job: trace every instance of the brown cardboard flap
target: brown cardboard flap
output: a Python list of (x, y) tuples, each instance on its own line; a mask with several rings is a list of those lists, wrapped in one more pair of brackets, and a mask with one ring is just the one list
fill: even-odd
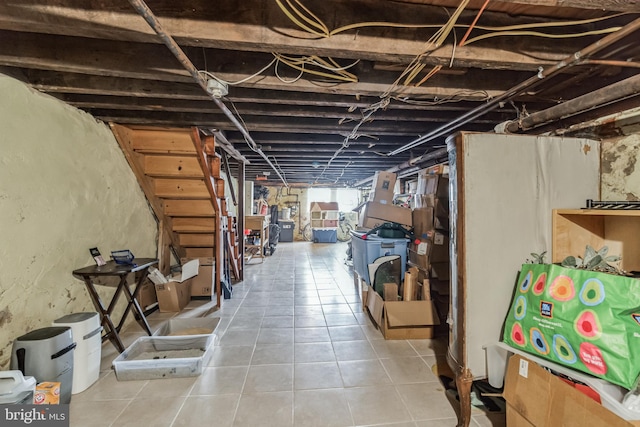
[(382, 318), (383, 312), (384, 302), (381, 296), (375, 291), (370, 287), (367, 293), (367, 307), (369, 312), (376, 324), (378, 326), (382, 325)]
[(438, 318), (437, 313), (432, 301), (387, 301), (384, 305), (384, 314), (387, 324), (390, 328), (412, 326), (429, 326), (438, 325), (440, 322)]

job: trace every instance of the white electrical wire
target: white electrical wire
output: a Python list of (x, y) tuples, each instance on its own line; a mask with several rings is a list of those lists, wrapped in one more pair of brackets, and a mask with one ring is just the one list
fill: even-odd
[(238, 85), (250, 80), (255, 77), (259, 76), (276, 62), (276, 57), (270, 63), (254, 74), (243, 79), (235, 82), (230, 82), (216, 76), (212, 73), (208, 71), (204, 70), (199, 70), (199, 74), (203, 74), (220, 82), (231, 86)]

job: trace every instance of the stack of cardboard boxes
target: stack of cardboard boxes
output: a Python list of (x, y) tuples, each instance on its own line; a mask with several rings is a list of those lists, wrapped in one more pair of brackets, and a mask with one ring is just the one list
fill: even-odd
[(393, 204), (394, 190), (396, 183), (396, 174), (388, 172), (376, 172), (372, 187), (372, 191), (369, 196), (369, 201), (364, 204), (361, 208), (358, 226), (362, 228), (372, 229), (388, 222), (400, 224), (408, 227), (412, 227), (412, 218), (411, 209), (404, 207), (397, 206)]
[(413, 197), (413, 219), (415, 240), (409, 244), (409, 264), (417, 268), (419, 272), (419, 280), (430, 278), (431, 293), (439, 314), (442, 327), (440, 332), (447, 333), (445, 323), (449, 308), (449, 274), (450, 270), (449, 211), (449, 191), (448, 168), (441, 166), (437, 166), (420, 171), (417, 181), (416, 193)]
[[(363, 284), (363, 309), (369, 313), (373, 321), (380, 329), (386, 339), (407, 339), (432, 338), (434, 331), (434, 325), (440, 323), (429, 290), (428, 280), (424, 281), (426, 275), (419, 279), (419, 272), (417, 268), (410, 268), (404, 274), (402, 284), (390, 283), (383, 284), (384, 292), (380, 294)], [(396, 183), (396, 174), (387, 172), (377, 172), (375, 176), (368, 202), (364, 205), (360, 215), (359, 227), (367, 229), (375, 228), (385, 223), (395, 223), (404, 226), (408, 229), (415, 225), (411, 208), (393, 205)], [(422, 221), (422, 217), (418, 217), (418, 221)]]

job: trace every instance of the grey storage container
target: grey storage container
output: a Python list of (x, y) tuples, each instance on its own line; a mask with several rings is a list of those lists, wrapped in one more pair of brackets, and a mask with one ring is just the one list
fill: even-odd
[(369, 235), (363, 239), (364, 233), (360, 233), (352, 231), (352, 238), (351, 242), (353, 263), (354, 269), (367, 284), (370, 284), (369, 270), (368, 265), (372, 263), (379, 257), (391, 255), (400, 255), (401, 259), (401, 278), (403, 278), (406, 270), (407, 256), (407, 245), (410, 240), (403, 238), (382, 238), (375, 235)]
[(281, 242), (294, 242), (294, 236), (295, 222), (292, 220), (279, 220), (280, 229), (280, 233), (279, 240)]
[(28, 333), (15, 339), (13, 343), (11, 363), (11, 370), (19, 370), (26, 376), (33, 376), (38, 383), (45, 382), (60, 382), (60, 404), (66, 404), (70, 403), (72, 391), (73, 377), (74, 350), (76, 345), (73, 341), (71, 327), (45, 327)]

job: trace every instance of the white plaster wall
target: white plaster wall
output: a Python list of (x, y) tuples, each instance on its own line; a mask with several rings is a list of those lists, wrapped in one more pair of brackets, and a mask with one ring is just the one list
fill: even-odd
[[(0, 369), (8, 369), (13, 339), (29, 331), (50, 325), (53, 320), (70, 313), (85, 311), (95, 311), (82, 281), (71, 276), (73, 270), (93, 263), (88, 248), (98, 246), (106, 260), (112, 250), (129, 248), (137, 257), (156, 257), (157, 227), (144, 196), (117, 143), (108, 127), (87, 114), (34, 90), (15, 79), (0, 74), (0, 354)], [(101, 293), (111, 295), (113, 289), (102, 286)], [(126, 299), (121, 298), (119, 314)]]
[(640, 134), (636, 133), (631, 135), (603, 141), (601, 145), (602, 165), (601, 188), (602, 200), (613, 201), (636, 201), (640, 200), (640, 165), (639, 161), (640, 149)]

